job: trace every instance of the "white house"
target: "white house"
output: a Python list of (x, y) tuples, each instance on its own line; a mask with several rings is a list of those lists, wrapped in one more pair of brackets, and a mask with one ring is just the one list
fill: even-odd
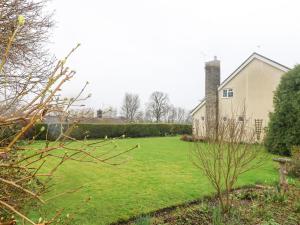
[(193, 131), (194, 135), (199, 136), (205, 135), (205, 129), (207, 122), (208, 115), (216, 115), (217, 118), (225, 120), (229, 117), (235, 116), (237, 120), (243, 121), (246, 118), (254, 128), (259, 140), (263, 136), (263, 132), (268, 123), (269, 117), (269, 113), (273, 111), (273, 96), (283, 74), (290, 70), (289, 68), (283, 65), (257, 53), (253, 53), (250, 57), (245, 60), (231, 75), (220, 84), (220, 61), (216, 59), (205, 64), (206, 75), (205, 82), (205, 97), (191, 112), (193, 120)]

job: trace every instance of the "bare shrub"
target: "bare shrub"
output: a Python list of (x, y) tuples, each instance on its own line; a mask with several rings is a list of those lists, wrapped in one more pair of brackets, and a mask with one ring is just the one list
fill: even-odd
[(204, 137), (200, 137), (192, 135), (188, 135), (184, 134), (186, 135), (182, 135), (180, 139), (183, 141), (192, 142), (206, 142), (206, 138)]
[(193, 136), (191, 135), (187, 135), (185, 134), (181, 136), (180, 140), (189, 142), (193, 142), (194, 140)]
[[(215, 130), (216, 125), (211, 126), (212, 132), (207, 132), (206, 143), (195, 142), (195, 143), (192, 153), (192, 158), (193, 162), (209, 180), (216, 192), (221, 207), (224, 212), (230, 209), (231, 201), (230, 194), (238, 179), (242, 174), (260, 165), (261, 165), (263, 157), (259, 150), (259, 146), (253, 144), (255, 140), (255, 133), (251, 128), (247, 126), (247, 120), (239, 121), (232, 116), (232, 118), (225, 121), (220, 119), (221, 120), (216, 121), (218, 129)], [(205, 129), (211, 129), (208, 125)]]

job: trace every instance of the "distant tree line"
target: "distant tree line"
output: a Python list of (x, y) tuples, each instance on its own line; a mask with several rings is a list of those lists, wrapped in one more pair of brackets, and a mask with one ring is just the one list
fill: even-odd
[(146, 103), (146, 107), (144, 113), (141, 109), (140, 99), (138, 95), (134, 94), (126, 93), (123, 102), (121, 110), (121, 114), (125, 117), (125, 119), (131, 122), (141, 121), (148, 122), (154, 122), (158, 123), (162, 122), (169, 123), (190, 123), (190, 116), (188, 111), (183, 108), (179, 107), (175, 107), (175, 106), (171, 104), (167, 93), (156, 91), (150, 95), (149, 101)]
[(145, 105), (145, 107), (143, 110), (140, 98), (138, 94), (129, 93), (125, 93), (119, 113), (115, 107), (111, 107), (103, 108), (95, 110), (92, 108), (81, 107), (77, 109), (72, 109), (71, 115), (76, 115), (76, 118), (82, 118), (83, 120), (89, 118), (117, 118), (122, 119), (128, 122), (139, 122), (168, 123), (191, 124), (191, 117), (189, 111), (181, 107), (174, 106), (170, 101), (168, 94), (163, 92), (155, 91), (150, 96), (148, 101)]

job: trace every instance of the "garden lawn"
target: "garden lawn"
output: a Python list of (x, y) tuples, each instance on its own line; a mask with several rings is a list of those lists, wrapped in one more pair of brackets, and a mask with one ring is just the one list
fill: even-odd
[[(125, 139), (117, 141), (120, 149), (126, 149), (139, 143), (141, 147), (118, 159), (120, 161), (125, 160), (120, 166), (114, 166), (103, 164), (96, 164), (80, 163), (73, 161), (69, 161), (61, 167), (56, 174), (54, 179), (55, 187), (45, 198), (55, 195), (69, 189), (73, 189), (83, 185), (84, 187), (77, 193), (67, 194), (52, 201), (41, 209), (55, 214), (56, 210), (64, 208), (64, 215), (75, 213), (75, 221), (71, 224), (86, 225), (96, 225), (107, 224), (131, 217), (142, 213), (146, 213), (166, 207), (201, 198), (206, 195), (212, 194), (213, 190), (207, 180), (192, 163), (189, 156), (190, 150), (193, 144), (179, 140), (179, 137), (162, 137), (158, 138), (147, 138)], [(272, 183), (277, 180), (277, 176), (276, 165), (271, 161), (272, 157), (267, 157), (266, 161), (263, 166), (244, 174), (238, 181), (238, 186), (257, 183)], [(39, 218), (38, 212), (31, 213), (37, 218)], [(90, 197), (89, 202), (84, 201)]]

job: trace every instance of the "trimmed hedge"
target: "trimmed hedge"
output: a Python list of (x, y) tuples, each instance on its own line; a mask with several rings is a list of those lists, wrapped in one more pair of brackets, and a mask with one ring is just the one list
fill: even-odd
[[(169, 136), (187, 134), (192, 134), (192, 126), (184, 124), (78, 124), (76, 128), (73, 129), (70, 136), (76, 139), (81, 140), (85, 138), (92, 139), (102, 138), (109, 137), (109, 138), (118, 137), (124, 135), (127, 137), (150, 137)], [(46, 134), (48, 133), (47, 140), (55, 140), (60, 133), (61, 129), (66, 130), (69, 125), (65, 124), (64, 125), (58, 124), (37, 124), (33, 129), (27, 136), (31, 137), (35, 136), (37, 140), (46, 140)]]

